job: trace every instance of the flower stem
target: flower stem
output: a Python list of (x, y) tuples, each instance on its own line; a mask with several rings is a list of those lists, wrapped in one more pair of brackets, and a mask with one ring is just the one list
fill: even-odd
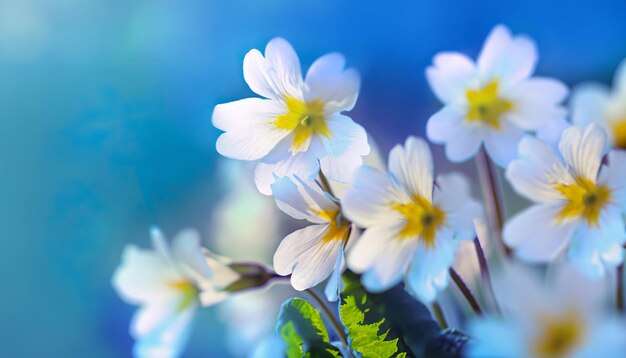
[(329, 182), (327, 178), (324, 173), (320, 170), (318, 176), (320, 183), (324, 191), (333, 196), (334, 197), (335, 196), (333, 192)]
[(617, 279), (616, 296), (616, 307), (618, 312), (623, 313), (624, 311), (624, 265), (622, 262), (617, 268), (617, 274), (616, 281)]
[(487, 154), (483, 147), (476, 156), (475, 160), (487, 212), (491, 229), (498, 243), (507, 257), (510, 255), (510, 249), (504, 243), (502, 237), (502, 230), (504, 222), (504, 214), (502, 202), (500, 183), (498, 179), (496, 169)]
[(481, 275), (484, 287), (488, 292), (490, 296), (492, 302), (497, 313), (500, 314), (500, 308), (495, 295), (492, 282), (487, 260), (482, 246), (478, 237), (474, 238), (474, 244), (481, 272)]
[(483, 313), (481, 308), (476, 299), (461, 277), (459, 275), (452, 267), (449, 271), (452, 279), (455, 283), (465, 298), (473, 310), (477, 315), (482, 315)]
[(446, 329), (449, 327), (444, 315), (441, 307), (438, 302), (433, 302), (432, 306), (433, 312), (441, 329)]
[(352, 358), (353, 356), (352, 352), (348, 343), (348, 338), (344, 328), (342, 324), (338, 320), (333, 313), (328, 307), (322, 298), (312, 289), (308, 289), (304, 291), (316, 302), (319, 307), (324, 313), (329, 322), (331, 323), (334, 329), (339, 336), (347, 351)]

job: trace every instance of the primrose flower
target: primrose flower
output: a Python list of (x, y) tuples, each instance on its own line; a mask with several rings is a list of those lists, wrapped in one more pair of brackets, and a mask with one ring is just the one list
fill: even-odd
[(622, 246), (626, 240), (626, 235), (622, 216), (626, 208), (626, 153), (619, 151), (611, 151), (607, 157), (608, 164), (602, 165), (607, 136), (598, 125), (590, 125), (584, 128), (570, 127), (564, 131), (559, 144), (560, 153), (555, 153), (549, 145), (530, 136), (524, 138), (520, 143), (519, 154), (520, 158), (512, 162), (506, 172), (506, 176), (516, 191), (536, 203), (507, 222), (504, 231), (504, 242), (515, 249), (518, 257), (531, 262), (550, 262), (563, 252), (567, 250), (567, 258), (589, 277), (602, 277), (606, 268), (619, 265), (623, 260)]
[(128, 303), (142, 305), (133, 318), (131, 325), (131, 334), (137, 341), (134, 348), (134, 355), (140, 357), (175, 357), (180, 355), (189, 334), (193, 316), (199, 304), (206, 306), (216, 303), (226, 298), (228, 294), (222, 290), (240, 277), (216, 258), (202, 250), (198, 233), (191, 230), (183, 231), (175, 237), (170, 248), (160, 232), (156, 229), (151, 231), (154, 250), (144, 250), (131, 245), (127, 246), (123, 255), (123, 261), (114, 274), (112, 283), (119, 295)]
[(272, 186), (273, 195), (279, 208), (287, 214), (296, 219), (305, 220), (313, 224), (303, 229), (297, 230), (283, 239), (276, 251), (274, 258), (274, 268), (277, 274), (285, 276), (291, 274), (291, 284), (297, 290), (301, 291), (313, 287), (330, 276), (333, 271), (338, 273), (331, 278), (327, 292), (331, 299), (335, 299), (339, 277), (344, 265), (343, 252), (347, 242), (353, 242), (357, 233), (351, 222), (344, 218), (336, 199), (332, 198), (327, 194), (314, 182), (307, 182), (297, 177), (292, 178), (286, 177), (277, 180)]
[(591, 83), (582, 85), (574, 90), (571, 101), (572, 119), (574, 124), (583, 126), (592, 123), (596, 123), (602, 127), (608, 135), (611, 145), (620, 149), (626, 149), (626, 60), (623, 60), (616, 72), (613, 84), (613, 91), (601, 84)]
[(353, 185), (343, 197), (343, 208), (347, 217), (366, 230), (348, 253), (348, 267), (355, 272), (363, 273), (362, 282), (367, 289), (373, 292), (383, 291), (405, 278), (407, 290), (425, 303), (435, 299), (437, 293), (447, 287), (449, 278), (448, 273), (462, 240), (469, 240), (475, 237), (473, 219), (481, 215), (481, 205), (470, 197), (470, 187), (466, 179), (460, 174), (440, 175), (434, 183), (433, 176), (433, 159), (428, 145), (424, 140), (409, 136), (404, 146), (396, 145), (389, 155), (388, 174), (365, 165), (357, 172)]
[(500, 25), (494, 28), (487, 39), (476, 63), (463, 54), (450, 52), (439, 53), (434, 58), (433, 65), (426, 70), (427, 79), (434, 93), (445, 106), (431, 117), (427, 124), (427, 136), (432, 142), (445, 145), (446, 156), (453, 162), (465, 161), (475, 155), (483, 143), (487, 153), (498, 166), (505, 167), (515, 157), (518, 144), (526, 131), (534, 131), (551, 121), (562, 120), (567, 113), (560, 104), (568, 94), (567, 87), (559, 81), (547, 78), (531, 77), (535, 69), (538, 56), (536, 46), (533, 40), (524, 36), (513, 36), (507, 27)]
[(267, 195), (271, 194), (271, 185), (277, 176), (297, 175), (303, 178), (315, 179), (320, 167), (329, 178), (340, 181), (348, 181), (369, 150), (365, 129), (340, 112), (351, 110), (356, 102), (360, 85), (359, 73), (352, 69), (344, 69), (346, 59), (339, 53), (330, 53), (313, 62), (303, 80), (298, 57), (290, 44), (282, 38), (275, 38), (268, 43), (264, 56), (256, 49), (250, 51), (244, 58), (244, 78), (253, 91), (264, 98), (249, 98), (216, 106), (213, 115), (213, 125), (224, 132), (217, 140), (217, 151), (224, 156), (241, 160), (259, 160), (255, 173), (255, 181), (260, 192)]
[(619, 316), (610, 314), (605, 308), (606, 292), (611, 292), (604, 281), (590, 281), (573, 270), (557, 269), (555, 276), (543, 281), (530, 272), (518, 268), (505, 271), (508, 275), (497, 277), (495, 288), (500, 303), (505, 313), (504, 317), (487, 316), (475, 319), (470, 325), (469, 333), (472, 338), (466, 350), (467, 357), (491, 357), (514, 358), (534, 357), (538, 358), (611, 357), (621, 356), (626, 350), (626, 326)]

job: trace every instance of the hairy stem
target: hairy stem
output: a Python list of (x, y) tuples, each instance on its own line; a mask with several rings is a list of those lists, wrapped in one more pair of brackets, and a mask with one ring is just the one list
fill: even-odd
[(443, 311), (441, 307), (438, 302), (433, 302), (432, 306), (433, 312), (441, 329), (446, 329), (449, 327), (444, 315)]
[(504, 243), (502, 237), (502, 230), (504, 222), (504, 214), (502, 202), (500, 183), (497, 177), (496, 169), (483, 148), (478, 153), (475, 160), (484, 199), (490, 227), (498, 244), (502, 249), (506, 256), (510, 256), (510, 249)]
[(453, 268), (450, 268), (449, 272), (453, 281), (454, 281), (457, 286), (471, 307), (474, 312), (478, 315), (482, 315), (482, 310), (476, 299), (461, 277), (459, 275)]
[(500, 313), (500, 309), (494, 291), (489, 268), (487, 260), (482, 246), (478, 237), (474, 238), (474, 244), (481, 272), (481, 275), (484, 287), (488, 293), (490, 297), (495, 309), (498, 314)]
[(307, 289), (305, 292), (316, 302), (319, 307), (324, 313), (329, 322), (331, 323), (334, 329), (339, 336), (347, 351), (352, 358), (353, 356), (352, 352), (348, 343), (348, 339), (347, 335), (343, 326), (336, 317), (326, 304), (322, 298), (312, 289)]

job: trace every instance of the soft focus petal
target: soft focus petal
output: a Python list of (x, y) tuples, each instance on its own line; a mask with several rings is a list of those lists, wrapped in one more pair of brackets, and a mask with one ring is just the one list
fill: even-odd
[(515, 108), (504, 117), (520, 128), (527, 130), (535, 130), (549, 122), (561, 120), (566, 117), (567, 111), (561, 104), (568, 95), (568, 89), (562, 82), (552, 79), (536, 77), (523, 81), (506, 92), (507, 98), (515, 103)]
[(136, 337), (137, 341), (133, 349), (134, 356), (144, 358), (170, 358), (179, 357), (188, 340), (191, 329), (195, 309), (188, 309), (178, 314), (171, 317), (158, 328), (143, 335)]
[(606, 184), (612, 191), (612, 199), (614, 203), (620, 206), (622, 211), (626, 213), (626, 151), (618, 150), (609, 152), (608, 157), (608, 161), (609, 165), (603, 168), (602, 176), (606, 178), (602, 184)]
[(474, 220), (483, 216), (482, 208), (481, 204), (470, 196), (470, 186), (466, 177), (459, 173), (451, 173), (438, 176), (433, 198), (433, 202), (446, 212), (446, 226), (454, 231), (453, 239), (460, 240), (468, 240), (475, 238)]
[(336, 209), (337, 205), (328, 198), (315, 182), (305, 181), (296, 177), (285, 177), (277, 180), (272, 186), (272, 193), (277, 205), (282, 211), (296, 219), (305, 219), (311, 222), (320, 224), (328, 221), (318, 216), (320, 211)]
[(418, 195), (424, 197), (429, 200), (432, 198), (433, 184), (433, 173), (434, 169), (432, 155), (428, 144), (422, 139), (411, 136), (407, 138), (404, 146), (396, 145), (391, 151), (389, 155), (389, 172), (402, 184), (411, 195)]
[(407, 202), (410, 198), (399, 188), (387, 174), (376, 169), (364, 166), (357, 171), (352, 187), (345, 194), (342, 199), (342, 208), (344, 213), (350, 220), (363, 227), (369, 227), (375, 225), (386, 225), (392, 220), (398, 220), (402, 218), (401, 214), (393, 210), (390, 204)]
[(500, 357), (515, 358), (522, 358), (525, 354), (525, 344), (520, 333), (516, 327), (514, 322), (507, 322), (501, 319), (488, 317), (490, 318), (475, 319), (471, 324), (469, 328), (469, 332), (473, 338), (468, 344), (466, 352), (467, 356), (471, 358)]
[(604, 119), (606, 106), (609, 100), (610, 93), (608, 88), (604, 85), (592, 83), (588, 83), (579, 86), (574, 89), (570, 102), (571, 110), (572, 123), (579, 126), (585, 126), (592, 123), (601, 123)]
[(524, 135), (524, 131), (521, 129), (505, 121), (499, 131), (490, 131), (485, 135), (484, 142), (485, 148), (490, 158), (499, 166), (505, 169), (511, 161), (516, 158), (518, 146), (520, 141)]
[(353, 69), (344, 69), (345, 65), (345, 60), (344, 56), (338, 53), (331, 53), (317, 59), (311, 66), (307, 73), (305, 82), (306, 86), (304, 97), (307, 102), (318, 100), (324, 101), (324, 109), (326, 113), (334, 113), (351, 110), (355, 105), (360, 86), (360, 77), (357, 71)]
[(421, 244), (416, 251), (414, 258), (406, 278), (407, 288), (411, 293), (421, 301), (425, 303), (431, 303), (436, 299), (438, 292), (442, 291), (448, 286), (449, 280), (448, 272), (454, 261), (459, 246), (458, 242), (453, 241), (451, 231), (443, 235), (438, 235), (435, 248), (428, 248)]
[(568, 128), (571, 124), (567, 119), (563, 118), (559, 118), (557, 119), (542, 123), (536, 130), (536, 137), (550, 145), (550, 146), (556, 150), (558, 150), (558, 144), (562, 135), (563, 131)]
[(216, 145), (217, 151), (222, 155), (230, 158), (242, 160), (256, 160), (265, 156), (284, 138), (288, 135), (289, 131), (275, 128), (271, 123), (277, 116), (283, 114), (284, 110), (275, 101), (255, 98), (249, 98), (215, 106), (213, 114), (213, 126), (225, 131), (218, 139)]
[(213, 278), (213, 274), (206, 261), (206, 258), (201, 247), (201, 243), (200, 234), (195, 230), (188, 229), (182, 231), (173, 239), (171, 247), (172, 255), (184, 275), (196, 282)]
[(506, 171), (506, 177), (516, 192), (538, 203), (546, 203), (560, 201), (562, 198), (561, 194), (556, 191), (554, 185), (557, 183), (570, 183), (574, 181), (558, 155), (548, 144), (531, 136), (525, 136), (521, 141), (519, 147), (519, 159), (512, 161)]
[(259, 192), (265, 195), (272, 195), (271, 185), (275, 182), (276, 177), (297, 176), (306, 180), (314, 180), (319, 170), (319, 163), (311, 151), (308, 152), (300, 152), (292, 156), (287, 156), (284, 160), (272, 163), (259, 162), (256, 167), (254, 175), (255, 183)]
[(267, 98), (281, 100), (286, 96), (301, 98), (302, 77), (299, 60), (295, 52), (289, 43), (285, 40), (281, 38), (274, 38), (267, 45), (265, 51), (265, 57), (256, 49), (250, 51), (244, 58), (244, 78), (252, 90), (256, 93)]
[(558, 223), (555, 219), (560, 211), (560, 207), (556, 205), (545, 204), (541, 205), (535, 205), (516, 215), (506, 223), (503, 234), (505, 243), (512, 248), (516, 250), (516, 255), (524, 261), (535, 262), (548, 262), (554, 260), (564, 249), (568, 242), (575, 227), (575, 223)]
[(328, 127), (332, 134), (327, 138), (325, 137), (321, 138), (325, 151), (326, 155), (320, 159), (320, 163), (322, 170), (329, 179), (344, 182), (350, 182), (352, 179), (356, 170), (362, 162), (361, 157), (366, 155), (370, 152), (370, 147), (367, 140), (367, 135), (363, 127), (355, 123), (347, 116), (337, 114), (329, 117), (327, 123)]
[(433, 66), (426, 68), (426, 76), (431, 88), (440, 101), (444, 103), (451, 103), (463, 98), (465, 95), (465, 90), (468, 83), (472, 80), (476, 73), (476, 69), (473, 61), (466, 56), (458, 53), (444, 52), (436, 55), (433, 60)]
[(478, 67), (481, 74), (490, 78), (496, 78), (502, 81), (503, 85), (507, 86), (511, 86), (528, 77), (533, 73), (538, 59), (538, 55), (536, 46), (533, 40), (524, 36), (517, 36), (513, 37), (509, 29), (502, 25), (498, 25), (490, 33), (478, 58)]
[(569, 128), (563, 132), (562, 138), (559, 144), (559, 148), (563, 157), (574, 173), (578, 177), (586, 178), (595, 182), (601, 164), (606, 142), (606, 135), (600, 127), (592, 124), (584, 128), (574, 127)]
[(626, 59), (624, 59), (619, 65), (616, 71), (615, 76), (613, 82), (613, 86), (619, 91), (626, 91)]
[(166, 299), (172, 295), (167, 286), (168, 281), (174, 281), (181, 278), (180, 274), (165, 260), (158, 254), (152, 251), (140, 249), (134, 246), (130, 245), (125, 248), (122, 258), (122, 264), (118, 267), (113, 276), (112, 283), (117, 292), (122, 298), (130, 303), (140, 303), (147, 302), (151, 300), (159, 300)]
[(339, 298), (339, 294), (341, 290), (341, 286), (342, 282), (341, 276), (343, 272), (342, 268), (345, 266), (345, 262), (343, 245), (337, 245), (337, 256), (333, 270), (333, 271), (327, 283), (324, 291), (327, 299), (330, 302), (336, 302)]

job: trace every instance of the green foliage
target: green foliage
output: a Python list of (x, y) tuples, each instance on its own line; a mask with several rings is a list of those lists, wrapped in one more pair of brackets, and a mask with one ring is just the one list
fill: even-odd
[[(390, 340), (386, 340), (389, 330), (381, 332), (381, 326), (385, 320), (384, 318), (376, 322), (370, 323), (366, 323), (366, 314), (370, 308), (361, 308), (367, 303), (367, 295), (363, 295), (360, 300), (360, 305), (358, 304), (354, 295), (344, 297), (340, 310), (341, 319), (348, 330), (351, 341), (351, 348), (366, 357), (384, 358), (391, 357), (397, 352), (398, 338)], [(402, 355), (396, 355), (401, 357), (406, 356), (406, 352)]]
[(288, 358), (317, 357), (341, 357), (337, 348), (330, 344), (328, 332), (318, 311), (309, 303), (305, 300), (297, 298), (293, 298), (284, 302), (279, 313), (277, 325), (277, 332), (283, 340), (287, 347), (286, 354)]

